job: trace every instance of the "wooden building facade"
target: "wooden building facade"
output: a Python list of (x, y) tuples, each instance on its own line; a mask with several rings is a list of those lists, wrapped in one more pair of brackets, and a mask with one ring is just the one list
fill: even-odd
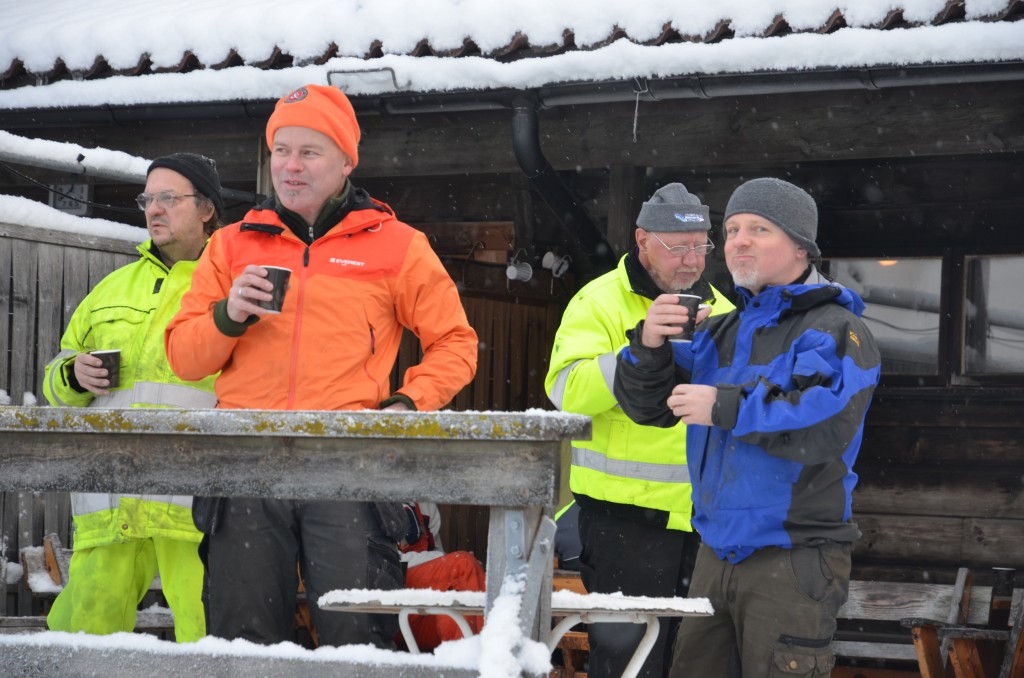
[[(455, 409), (504, 410), (551, 407), (542, 389), (549, 349), (562, 310), (574, 291), (628, 250), (641, 201), (666, 182), (681, 181), (711, 207), (717, 249), (708, 258), (708, 274), (721, 288), (732, 290), (722, 259), (720, 221), (731, 190), (748, 178), (781, 177), (809, 189), (820, 207), (819, 238), (826, 269), (863, 295), (885, 358), (885, 374), (869, 413), (853, 510), (864, 535), (854, 551), (854, 577), (950, 582), (958, 566), (976, 567), (981, 585), (990, 566), (1024, 568), (1024, 294), (1024, 113), (1024, 63), (1012, 63), (822, 71), (561, 85), (530, 91), (353, 97), (364, 135), (354, 182), (393, 206), (401, 219), (425, 229), (462, 291), (469, 318), (482, 338), (478, 378), (452, 403)], [(0, 111), (0, 128), (16, 134), (118, 150), (149, 158), (175, 151), (197, 151), (216, 158), (225, 187), (264, 194), (262, 132), (273, 101)], [(486, 519), (480, 512), (449, 510), (448, 547), (474, 549), (482, 558)], [(0, 385), (18, 400), (21, 387), (39, 393), (40, 371), (18, 377), (17, 341), (8, 329), (7, 362), (0, 361)], [(94, 202), (129, 206), (140, 187), (88, 178)], [(0, 263), (0, 313), (16, 314), (25, 280)], [(62, 315), (44, 304), (37, 337), (41, 352), (55, 353), (53, 321), (65, 319), (71, 299), (64, 297)], [(46, 201), (47, 192), (0, 168), (0, 191)], [(555, 279), (541, 264), (548, 251), (572, 260), (571, 275)], [(526, 284), (506, 279), (505, 266), (512, 260), (530, 263), (536, 275)], [(68, 183), (73, 177), (38, 169), (29, 173), (44, 184)], [(415, 341), (404, 345), (399, 367), (416, 359)], [(124, 216), (93, 207), (92, 215), (121, 220)], [(248, 205), (233, 204), (228, 216), (239, 218)], [(39, 268), (38, 296), (46, 283)]]

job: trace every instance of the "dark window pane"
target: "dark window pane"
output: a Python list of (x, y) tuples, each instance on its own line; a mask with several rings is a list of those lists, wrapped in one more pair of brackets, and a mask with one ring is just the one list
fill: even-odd
[(866, 304), (864, 319), (879, 345), (883, 361), (883, 372), (893, 374), (934, 375), (938, 374), (938, 365), (942, 262), (940, 258), (915, 258), (895, 260), (860, 259), (832, 259), (826, 262), (826, 270), (836, 281), (860, 294)]

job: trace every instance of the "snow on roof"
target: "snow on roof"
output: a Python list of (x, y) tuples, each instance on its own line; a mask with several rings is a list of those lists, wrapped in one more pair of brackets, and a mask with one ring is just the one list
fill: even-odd
[[(158, 4), (119, 0), (52, 0), (44, 4), (0, 0), (0, 109), (276, 99), (297, 86), (312, 82), (328, 84), (327, 72), (391, 68), (399, 91), (415, 92), (534, 87), (571, 82), (781, 70), (1017, 61), (1024, 56), (1024, 0), (716, 0), (646, 0), (641, 3), (583, 0), (506, 0), (502, 2), (451, 0), (299, 0), (289, 3), (266, 0), (182, 0)], [(366, 83), (348, 88), (350, 95), (390, 92), (387, 84)]]

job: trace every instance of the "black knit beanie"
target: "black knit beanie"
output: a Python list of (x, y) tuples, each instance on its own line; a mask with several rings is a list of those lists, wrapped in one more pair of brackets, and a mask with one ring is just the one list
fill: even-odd
[(147, 171), (147, 175), (155, 169), (161, 167), (175, 171), (189, 179), (197, 191), (212, 201), (218, 216), (222, 216), (224, 211), (224, 203), (221, 191), (221, 187), (215, 161), (205, 156), (192, 153), (177, 153), (160, 157), (153, 160)]

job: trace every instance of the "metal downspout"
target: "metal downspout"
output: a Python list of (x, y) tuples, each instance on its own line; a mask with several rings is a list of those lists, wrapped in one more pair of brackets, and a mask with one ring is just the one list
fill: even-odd
[(610, 245), (582, 206), (577, 202), (569, 188), (546, 159), (540, 146), (537, 107), (537, 100), (522, 96), (513, 100), (512, 139), (515, 156), (522, 170), (557, 216), (570, 244), (576, 251), (573, 256), (581, 283), (594, 278), (614, 268), (616, 264), (615, 255)]

